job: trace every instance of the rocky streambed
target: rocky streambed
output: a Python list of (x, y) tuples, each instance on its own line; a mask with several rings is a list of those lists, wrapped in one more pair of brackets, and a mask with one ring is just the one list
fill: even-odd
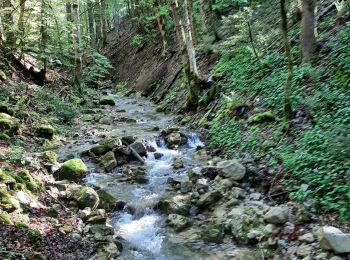
[(83, 232), (102, 245), (94, 259), (109, 259), (117, 257), (121, 259), (312, 259), (345, 259), (350, 250), (349, 235), (333, 227), (322, 227), (314, 221), (307, 205), (292, 203), (278, 205), (264, 195), (258, 187), (252, 188), (246, 178), (249, 173), (249, 161), (225, 160), (208, 152), (197, 134), (186, 129), (174, 126), (174, 116), (155, 112), (155, 106), (145, 99), (125, 97), (110, 94), (96, 102), (97, 108), (87, 112), (69, 133), (65, 145), (56, 151), (60, 160), (70, 167), (82, 169), (84, 186), (66, 184), (67, 177), (61, 167), (56, 173), (56, 179), (66, 179), (55, 183), (62, 186), (68, 185), (62, 195), (71, 198), (71, 206), (79, 208), (78, 215), (84, 221)]

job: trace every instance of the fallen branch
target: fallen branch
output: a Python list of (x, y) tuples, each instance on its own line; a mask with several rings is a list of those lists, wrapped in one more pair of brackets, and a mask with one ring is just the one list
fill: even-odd
[(128, 147), (131, 151), (134, 156), (143, 164), (145, 164), (145, 162), (143, 158), (139, 155), (135, 149), (134, 149), (128, 144), (124, 141), (122, 139), (122, 143)]

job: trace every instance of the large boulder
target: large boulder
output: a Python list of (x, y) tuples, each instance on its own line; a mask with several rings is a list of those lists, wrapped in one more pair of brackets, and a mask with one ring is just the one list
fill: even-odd
[(275, 206), (277, 207), (273, 207), (265, 214), (264, 218), (265, 222), (272, 224), (283, 224), (287, 222), (288, 222), (289, 209), (285, 206)]
[(167, 221), (168, 226), (173, 227), (176, 232), (180, 232), (191, 226), (192, 226), (193, 222), (192, 219), (181, 215), (175, 214), (170, 214), (168, 217), (166, 223)]
[(201, 196), (197, 202), (197, 206), (200, 208), (205, 208), (212, 205), (223, 197), (222, 193), (220, 191), (216, 190), (212, 190), (205, 193)]
[(88, 171), (88, 169), (81, 159), (76, 158), (67, 161), (62, 164), (58, 170), (54, 173), (54, 177), (59, 180), (64, 180), (75, 181), (75, 182), (79, 181), (85, 177)]
[(102, 139), (97, 146), (91, 148), (90, 150), (93, 154), (98, 156), (101, 155), (102, 155), (117, 148), (122, 146), (122, 142), (119, 138), (113, 137), (115, 138), (110, 138)]
[(67, 190), (69, 194), (69, 198), (77, 202), (78, 205), (80, 209), (90, 208), (95, 210), (98, 206), (100, 201), (99, 197), (97, 193), (94, 189), (90, 187), (80, 186), (73, 186)]
[(219, 243), (223, 240), (225, 235), (223, 226), (219, 224), (211, 224), (213, 225), (208, 225), (202, 232), (201, 236), (204, 241), (210, 243)]
[(124, 167), (122, 171), (124, 175), (128, 176), (130, 179), (137, 183), (144, 184), (148, 182), (146, 167), (144, 166), (132, 165), (128, 165)]
[(117, 165), (118, 164), (114, 154), (115, 153), (111, 151), (109, 152), (108, 152), (100, 158), (100, 162), (102, 167), (108, 172), (114, 169)]
[(320, 247), (325, 250), (332, 250), (336, 253), (339, 254), (346, 253), (350, 253), (350, 234), (346, 234), (337, 228), (330, 226), (325, 226), (320, 229), (318, 236)]
[(47, 139), (51, 140), (53, 137), (54, 133), (54, 129), (51, 125), (47, 124), (40, 124), (35, 130), (35, 135), (38, 137)]
[(219, 175), (225, 178), (229, 178), (234, 181), (237, 181), (242, 179), (245, 177), (246, 171), (245, 167), (236, 160), (224, 160), (226, 161), (222, 161), (217, 164), (217, 168), (219, 169)]
[(109, 96), (104, 96), (100, 98), (99, 103), (101, 105), (106, 105), (115, 106), (115, 102), (113, 97)]

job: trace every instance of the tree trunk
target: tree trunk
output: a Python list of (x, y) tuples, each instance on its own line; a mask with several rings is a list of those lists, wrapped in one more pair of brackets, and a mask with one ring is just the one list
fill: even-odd
[(213, 9), (213, 0), (208, 0), (209, 13), (210, 13), (211, 28), (215, 38), (215, 41), (219, 41), (221, 39), (218, 33), (216, 24), (216, 20), (217, 20), (215, 11)]
[(292, 116), (292, 109), (290, 100), (293, 75), (293, 66), (292, 61), (291, 48), (288, 36), (288, 26), (286, 8), (285, 4), (285, 0), (280, 0), (280, 9), (282, 21), (281, 25), (282, 35), (283, 38), (285, 51), (287, 60), (288, 60), (288, 73), (285, 85), (284, 96), (284, 115), (285, 119), (287, 122), (291, 120)]
[(72, 22), (73, 24), (72, 9), (71, 0), (66, 0), (66, 18), (68, 26), (68, 42), (70, 46), (72, 43)]
[(21, 39), (24, 35), (24, 18), (25, 8), (25, 4), (26, 0), (20, 0), (20, 10), (18, 22), (18, 29), (21, 35)]
[(199, 99), (200, 86), (199, 73), (197, 68), (195, 50), (192, 37), (190, 21), (188, 9), (188, 4), (187, 0), (183, 0), (182, 3), (183, 14), (184, 26), (185, 41), (186, 45), (188, 59), (188, 63), (184, 65), (185, 76), (187, 80), (188, 90), (187, 95), (187, 99), (186, 108), (190, 110), (194, 110), (198, 107)]
[(74, 73), (73, 84), (78, 93), (81, 93), (82, 79), (82, 63), (81, 42), (80, 24), (79, 15), (79, 7), (78, 0), (74, 0), (73, 3), (74, 23), (74, 27), (75, 31), (74, 34), (74, 39), (75, 59), (75, 64)]
[(96, 4), (95, 5), (95, 15), (96, 33), (96, 39), (95, 37), (96, 42), (96, 46), (97, 50), (99, 50), (101, 45), (102, 31), (102, 27), (101, 12), (101, 8), (99, 0), (97, 0)]
[(207, 46), (209, 42), (209, 38), (207, 24), (205, 9), (205, 5), (204, 0), (199, 0), (199, 7), (201, 18), (201, 27), (203, 35), (202, 37), (204, 42), (205, 53), (208, 54), (208, 46)]
[(178, 4), (176, 0), (172, 0), (171, 3), (171, 7), (172, 15), (174, 23), (174, 28), (176, 36), (179, 49), (182, 50), (184, 45), (184, 37), (185, 39), (183, 28), (181, 24), (181, 21), (178, 16), (179, 11), (177, 10), (179, 9)]
[(90, 44), (92, 48), (96, 48), (96, 40), (94, 24), (93, 6), (93, 4), (91, 0), (88, 0), (87, 4), (88, 12), (88, 23), (90, 39)]
[(165, 24), (163, 23), (164, 19), (159, 15), (158, 16), (159, 5), (157, 0), (155, 0), (153, 3), (153, 8), (154, 14), (156, 17), (158, 29), (160, 33), (163, 45), (163, 50), (162, 54), (163, 56), (166, 55), (167, 51), (167, 42), (166, 37)]
[(257, 60), (259, 60), (259, 58), (258, 54), (256, 50), (255, 42), (254, 41), (252, 29), (250, 23), (249, 19), (247, 22), (249, 34), (249, 37), (253, 51), (254, 54)]
[(101, 16), (102, 30), (102, 39), (101, 43), (102, 45), (101, 47), (105, 46), (107, 41), (107, 34), (108, 28), (107, 19), (107, 15), (106, 8), (107, 8), (106, 4), (106, 0), (101, 0)]
[(47, 45), (48, 41), (47, 24), (47, 7), (46, 0), (41, 0), (41, 26), (40, 30), (41, 34), (41, 61), (43, 65), (44, 74), (45, 72), (46, 74), (47, 64)]
[(14, 26), (13, 17), (13, 12), (14, 10), (11, 0), (4, 0), (3, 3), (3, 8), (7, 10), (4, 11), (3, 26), (4, 24), (4, 33), (6, 37), (6, 41), (5, 42), (6, 44), (9, 49), (13, 49), (15, 47), (16, 39), (13, 24)]
[(193, 0), (188, 0), (188, 8), (189, 18), (191, 29), (191, 34), (194, 46), (195, 44), (196, 46), (197, 39), (196, 34), (197, 36), (196, 29), (194, 20), (193, 5)]
[(314, 36), (315, 28), (315, 4), (314, 0), (303, 0), (302, 5), (303, 14), (302, 17), (301, 42), (301, 50), (302, 62), (305, 63), (310, 63), (311, 61), (314, 50), (315, 42), (315, 34)]

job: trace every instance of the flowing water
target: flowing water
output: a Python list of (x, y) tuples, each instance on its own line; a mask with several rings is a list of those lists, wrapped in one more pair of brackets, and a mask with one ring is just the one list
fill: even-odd
[[(128, 210), (113, 212), (113, 224), (118, 235), (124, 239), (124, 249), (121, 256), (122, 259), (155, 259), (159, 260), (172, 259), (217, 259), (233, 249), (231, 245), (227, 245), (223, 248), (212, 245), (206, 245), (196, 240), (188, 241), (192, 234), (178, 235), (164, 225), (166, 216), (155, 210), (154, 207), (161, 196), (167, 193), (167, 181), (169, 177), (180, 178), (186, 175), (189, 168), (196, 166), (193, 159), (193, 154), (197, 148), (205, 146), (195, 133), (188, 132), (188, 142), (186, 146), (177, 150), (171, 150), (167, 148), (164, 142), (152, 128), (157, 127), (164, 129), (172, 124), (173, 116), (155, 112), (155, 105), (144, 99), (137, 99), (118, 96), (114, 96), (117, 104), (115, 108), (102, 112), (102, 117), (117, 115), (119, 119), (124, 118), (123, 122), (117, 119), (108, 125), (94, 124), (86, 124), (79, 126), (85, 137), (79, 137), (79, 141), (73, 141), (67, 145), (68, 148), (59, 151), (61, 157), (71, 154), (76, 156), (88, 149), (102, 138), (116, 136), (120, 137), (133, 135), (146, 142), (164, 156), (156, 160), (153, 153), (149, 153), (145, 161), (147, 172), (148, 184), (132, 184), (124, 181), (120, 171), (116, 170), (110, 173), (104, 173), (96, 169), (93, 164), (84, 158), (90, 169), (94, 169), (87, 178), (86, 182), (106, 190), (120, 201), (126, 202), (128, 206), (135, 210), (132, 215)], [(180, 170), (174, 170), (172, 164), (175, 157), (182, 157), (185, 167)], [(126, 119), (135, 119), (134, 123)]]

